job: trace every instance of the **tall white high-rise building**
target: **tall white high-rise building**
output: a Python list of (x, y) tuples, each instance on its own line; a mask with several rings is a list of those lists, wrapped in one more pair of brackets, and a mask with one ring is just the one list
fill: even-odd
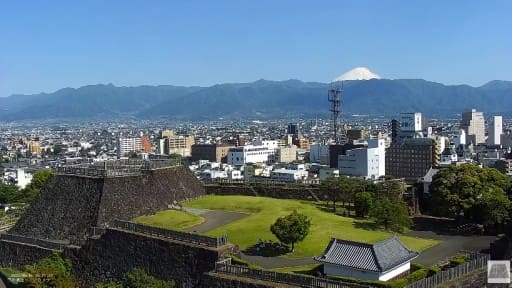
[(460, 125), (461, 129), (464, 129), (466, 133), (466, 143), (468, 144), (472, 143), (475, 145), (485, 143), (485, 122), (483, 112), (477, 112), (475, 108), (462, 113), (462, 120)]
[(501, 143), (501, 134), (503, 133), (502, 122), (502, 116), (492, 116), (490, 124), (489, 122), (488, 131), (488, 135), (487, 144), (492, 145), (500, 145)]

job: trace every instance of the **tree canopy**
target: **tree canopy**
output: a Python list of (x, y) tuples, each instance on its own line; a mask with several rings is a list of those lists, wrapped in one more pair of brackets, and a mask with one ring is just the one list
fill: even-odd
[(365, 217), (369, 214), (370, 210), (372, 207), (373, 199), (371, 193), (367, 192), (358, 192), (355, 194), (354, 201), (354, 209), (357, 217)]
[(403, 232), (406, 228), (410, 228), (412, 225), (412, 221), (409, 217), (407, 209), (405, 204), (401, 201), (391, 201), (387, 198), (380, 198), (375, 201), (370, 211), (370, 217), (374, 219), (375, 223), (380, 226), (383, 226), (386, 230), (390, 230), (396, 232)]
[(273, 234), (279, 239), (279, 241), (285, 244), (290, 244), (292, 245), (291, 249), (294, 250), (294, 244), (301, 241), (308, 235), (311, 222), (306, 215), (293, 211), (292, 213), (286, 216), (278, 218), (275, 223), (271, 225), (270, 229)]
[(46, 287), (77, 287), (78, 285), (71, 273), (71, 260), (62, 258), (56, 251), (51, 256), (47, 257), (32, 265), (25, 266), (25, 271), (30, 275), (26, 280), (27, 287), (45, 288)]
[(509, 219), (509, 215), (508, 211), (511, 204), (506, 194), (511, 190), (512, 182), (509, 177), (495, 169), (486, 167), (482, 168), (478, 166), (470, 164), (465, 164), (458, 166), (453, 166), (440, 170), (433, 178), (430, 188), (430, 208), (434, 214), (447, 217), (463, 217), (464, 219), (489, 226), (504, 223)]

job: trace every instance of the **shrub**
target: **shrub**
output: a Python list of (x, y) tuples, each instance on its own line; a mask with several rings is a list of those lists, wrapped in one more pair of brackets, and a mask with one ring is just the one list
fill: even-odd
[(411, 271), (413, 272), (417, 270), (426, 268), (426, 266), (422, 264), (418, 263), (411, 263)]
[(261, 267), (257, 265), (252, 264), (238, 257), (233, 255), (229, 255), (229, 256), (231, 259), (231, 263), (235, 265), (239, 265), (248, 267), (252, 269), (261, 269)]
[(463, 254), (459, 254), (450, 259), (450, 265), (453, 266), (457, 266), (462, 264), (466, 262), (467, 260), (467, 255)]
[(436, 266), (433, 266), (428, 268), (428, 273), (427, 277), (434, 275), (440, 272), (441, 272), (441, 268)]
[(428, 276), (428, 270), (425, 268), (421, 268), (423, 269), (419, 269), (408, 275), (404, 278), (406, 279), (408, 283), (412, 283), (420, 280)]

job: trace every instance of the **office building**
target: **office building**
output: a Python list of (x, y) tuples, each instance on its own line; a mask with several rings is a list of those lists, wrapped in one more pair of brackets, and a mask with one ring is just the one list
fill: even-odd
[[(233, 147), (229, 149), (228, 154), (227, 163), (231, 165), (238, 166), (242, 166), (248, 163), (271, 163), (275, 162), (275, 158), (276, 150), (275, 148), (263, 145), (246, 145), (244, 146)], [(277, 148), (277, 141), (276, 146)]]
[(138, 152), (142, 151), (142, 142), (140, 137), (119, 137), (117, 143), (117, 157), (119, 158), (125, 156), (127, 156), (128, 153), (133, 152)]
[(338, 160), (340, 155), (345, 155), (347, 150), (349, 150), (357, 148), (363, 148), (367, 146), (363, 144), (357, 144), (347, 143), (345, 144), (340, 144), (330, 145), (329, 148), (329, 164), (331, 168), (338, 168), (339, 162)]
[(476, 145), (485, 143), (485, 123), (484, 116), (482, 112), (478, 112), (474, 109), (463, 112), (460, 127), (465, 130), (466, 136), (466, 144), (472, 144)]
[(299, 135), (299, 125), (294, 123), (289, 123), (287, 127), (287, 134), (290, 135), (296, 136)]
[(207, 160), (211, 162), (218, 162), (227, 163), (227, 158), (228, 152), (230, 148), (235, 147), (227, 144), (193, 144), (191, 147), (191, 157), (192, 161)]
[(356, 140), (363, 139), (366, 135), (365, 130), (363, 129), (349, 129), (345, 132), (347, 133), (347, 137), (349, 141), (352, 140)]
[(415, 182), (419, 177), (423, 177), (430, 168), (439, 166), (440, 159), (439, 146), (435, 139), (427, 138), (414, 138), (412, 139), (405, 139), (399, 143), (392, 143), (386, 151), (385, 162), (385, 167), (386, 175), (398, 178), (405, 178), (406, 181), (411, 182)]
[(489, 124), (488, 129), (488, 133), (487, 144), (490, 145), (500, 145), (501, 143), (501, 136), (503, 133), (502, 120), (502, 116), (493, 116)]
[(338, 167), (340, 176), (341, 175), (364, 177), (366, 179), (375, 179), (385, 175), (378, 172), (383, 170), (379, 168), (380, 161), (379, 152), (379, 148), (355, 148), (357, 149), (348, 150), (345, 155), (340, 155)]
[(398, 139), (422, 138), (423, 136), (423, 130), (427, 128), (427, 120), (423, 117), (421, 113), (416, 112), (414, 113), (400, 113), (400, 118), (399, 125), (400, 123), (400, 128), (398, 132)]
[(297, 160), (297, 147), (293, 145), (289, 145), (291, 146), (281, 147), (277, 148), (277, 162), (282, 163), (289, 163)]
[(381, 176), (385, 175), (385, 169), (386, 147), (386, 143), (387, 139), (381, 138), (370, 138), (372, 139), (367, 139), (368, 147), (369, 148), (375, 148), (379, 150), (375, 153), (377, 153), (379, 157), (379, 168), (378, 175)]
[(171, 155), (172, 154), (178, 154), (184, 157), (191, 157), (191, 148), (194, 143), (195, 145), (195, 140), (194, 136), (184, 135), (174, 135), (165, 139), (165, 154)]

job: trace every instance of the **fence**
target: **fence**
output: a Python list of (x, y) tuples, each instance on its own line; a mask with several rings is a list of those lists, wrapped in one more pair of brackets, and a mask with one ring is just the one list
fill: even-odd
[(108, 177), (125, 176), (140, 175), (142, 171), (168, 167), (181, 166), (181, 161), (178, 159), (169, 159), (167, 160), (158, 160), (154, 161), (138, 160), (122, 160), (98, 162), (87, 166), (80, 165), (57, 167), (55, 172), (58, 174), (79, 175), (95, 177)]
[(133, 223), (125, 221), (115, 220), (111, 225), (111, 227), (149, 235), (181, 241), (215, 248), (223, 246), (228, 243), (227, 238), (227, 234), (219, 237), (212, 237), (195, 234), (193, 233), (183, 232), (172, 230), (149, 226)]
[(273, 282), (295, 285), (302, 287), (340, 288), (371, 288), (374, 286), (365, 285), (354, 283), (350, 283), (305, 275), (287, 273), (283, 273), (258, 269), (253, 269), (246, 266), (235, 265), (219, 262), (217, 262), (215, 266), (215, 272), (227, 274)]
[(251, 185), (259, 185), (263, 184), (268, 185), (278, 185), (282, 186), (299, 185), (303, 186), (306, 185), (314, 185), (319, 183), (315, 180), (299, 180), (292, 182), (288, 182), (277, 180), (266, 178), (253, 178), (249, 180), (220, 178), (214, 178), (212, 179), (201, 179), (206, 184), (233, 184), (238, 185), (242, 184)]
[(87, 237), (95, 237), (103, 235), (105, 233), (106, 229), (102, 227), (89, 227), (87, 230)]
[(422, 288), (435, 287), (443, 283), (465, 275), (473, 271), (486, 267), (488, 260), (490, 260), (490, 254), (469, 253), (468, 256), (469, 261), (465, 263), (460, 265), (441, 272), (413, 283), (404, 288)]
[(65, 248), (64, 247), (68, 245), (67, 243), (61, 243), (53, 242), (49, 240), (35, 238), (29, 237), (13, 234), (1, 234), (1, 235), (0, 239), (15, 242), (26, 244), (33, 245), (48, 249), (61, 251)]

